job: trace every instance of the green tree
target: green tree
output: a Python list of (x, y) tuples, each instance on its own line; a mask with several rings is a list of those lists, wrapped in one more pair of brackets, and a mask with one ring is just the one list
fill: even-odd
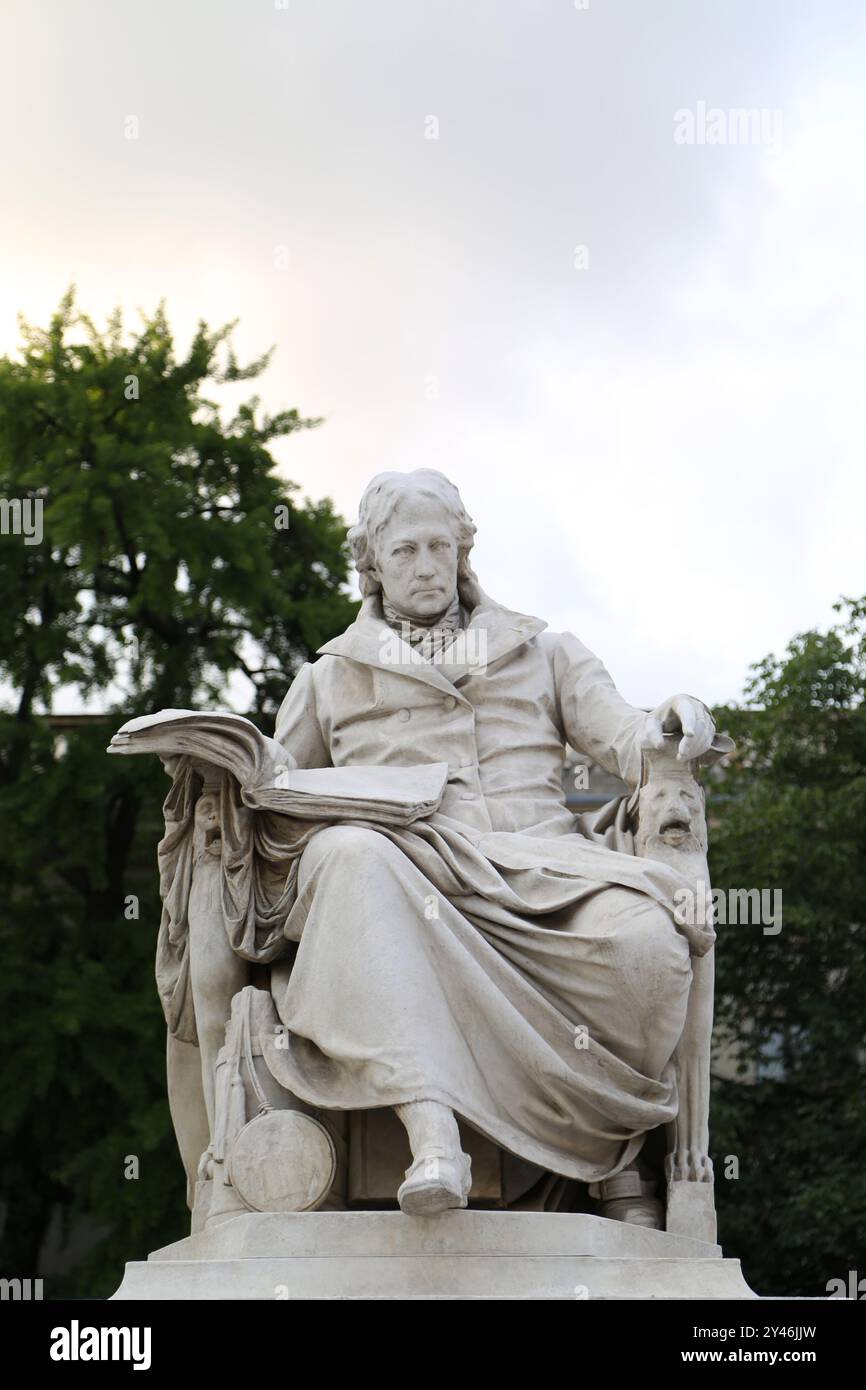
[[(744, 705), (716, 710), (717, 721), (738, 741), (737, 759), (710, 791), (712, 881), (715, 887), (781, 889), (782, 930), (766, 935), (761, 926), (718, 926), (717, 1029), (740, 1056), (741, 1080), (716, 1080), (712, 1118), (720, 1233), (728, 1253), (739, 1255), (752, 1285), (760, 1293), (824, 1295), (828, 1279), (866, 1272), (866, 781), (866, 601), (837, 603), (840, 620), (826, 633), (810, 631), (793, 638), (783, 657), (770, 656), (753, 667)], [(739, 1179), (724, 1180), (725, 1155), (739, 1158)]]
[[(319, 423), (290, 410), (268, 418), (254, 396), (225, 421), (206, 391), (259, 376), (269, 357), (241, 367), (231, 347), (231, 325), (213, 332), (202, 322), (186, 355), (179, 357), (162, 307), (134, 334), (125, 336), (118, 311), (101, 332), (76, 309), (71, 291), (45, 331), (24, 326), (21, 355), (0, 360), (0, 498), (42, 505), (42, 540), (31, 545), (8, 524), (0, 540), (0, 803), (0, 948), (3, 952), (0, 1003), (4, 1064), (0, 1086), (0, 1191), (7, 1205), (0, 1273), (32, 1277), (50, 1218), (90, 1232), (97, 1245), (64, 1284), (50, 1283), (45, 1292), (108, 1293), (117, 1285), (125, 1258), (140, 1257), (184, 1231), (184, 1186), (165, 1101), (163, 1024), (151, 972), (159, 906), (154, 862), (166, 779), (156, 760), (111, 759), (105, 753), (106, 738), (125, 717), (166, 707), (210, 707), (225, 700), (229, 678), (244, 673), (251, 715), (266, 729), (299, 664), (350, 621), (355, 609), (346, 592), (345, 526), (328, 501), (297, 503), (296, 486), (275, 476), (271, 441)], [(98, 705), (106, 719), (66, 732), (48, 717), (85, 700)], [(131, 1154), (139, 1159), (139, 1178), (124, 1177)]]

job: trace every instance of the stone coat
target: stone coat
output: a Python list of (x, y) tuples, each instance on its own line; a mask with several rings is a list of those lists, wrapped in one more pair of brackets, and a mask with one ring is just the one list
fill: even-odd
[[(633, 787), (639, 782), (644, 713), (622, 699), (601, 662), (575, 636), (548, 634), (543, 623), (486, 601), (474, 609), (465, 636), (436, 664), (421, 659), (382, 619), (377, 599), (367, 599), (357, 621), (298, 673), (279, 712), (275, 739), (301, 767), (449, 764), (448, 786), (438, 812), (408, 828), (349, 824), (307, 827), (291, 846), (280, 816), (262, 819), (254, 856), (242, 845), (234, 867), (226, 860), (224, 913), (232, 947), (247, 959), (273, 961), (272, 991), (290, 1046), (263, 1043), (273, 1076), (301, 1099), (323, 1109), (369, 1109), (428, 1098), (445, 1104), (515, 1156), (566, 1177), (598, 1182), (632, 1161), (647, 1131), (672, 1120), (678, 1107), (673, 1052), (682, 1030), (691, 976), (689, 957), (711, 948), (713, 930), (676, 924), (671, 899), (686, 880), (666, 864), (635, 857), (625, 795), (593, 821), (568, 811), (560, 778), (566, 740)], [(256, 865), (283, 860), (284, 885), (275, 900)], [(287, 941), (299, 944), (287, 971), (280, 960)]]
[[(376, 600), (367, 600), (358, 619), (340, 636), (320, 648), (319, 660), (302, 668), (284, 700), (277, 719), (276, 738), (303, 767), (359, 765), (406, 765), (439, 761), (449, 763), (448, 787), (439, 812), (475, 831), (547, 836), (574, 833), (577, 821), (566, 807), (561, 775), (566, 741), (633, 787), (640, 776), (640, 736), (646, 715), (623, 700), (601, 662), (573, 635), (548, 633), (544, 622), (491, 604), (474, 609), (466, 637), (434, 664), (419, 658), (378, 615)], [(485, 656), (483, 664), (459, 657)]]

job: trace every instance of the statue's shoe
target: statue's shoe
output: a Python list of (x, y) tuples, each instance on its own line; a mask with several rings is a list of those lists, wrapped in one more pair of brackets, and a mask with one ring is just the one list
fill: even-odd
[(600, 1200), (599, 1214), (606, 1219), (618, 1220), (652, 1229), (663, 1230), (665, 1225), (664, 1205), (656, 1195), (657, 1185), (654, 1181), (643, 1178), (637, 1166), (633, 1163), (613, 1177), (590, 1187), (590, 1195)]
[(471, 1184), (471, 1160), (466, 1153), (433, 1149), (419, 1157), (406, 1171), (406, 1179), (400, 1187), (397, 1196), (402, 1212), (409, 1215), (430, 1216), (446, 1210), (466, 1208)]
[(601, 1203), (600, 1215), (608, 1219), (622, 1221), (652, 1229), (664, 1230), (664, 1209), (661, 1201), (657, 1198), (649, 1196), (615, 1198)]

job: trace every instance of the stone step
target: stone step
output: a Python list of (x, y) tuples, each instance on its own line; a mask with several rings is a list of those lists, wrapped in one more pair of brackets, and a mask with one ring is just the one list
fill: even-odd
[(414, 1256), (307, 1256), (226, 1260), (152, 1261), (129, 1264), (116, 1299), (209, 1300), (251, 1300), (497, 1298), (579, 1301), (605, 1299), (746, 1299), (754, 1297), (745, 1283), (738, 1260), (618, 1259), (572, 1256), (490, 1256), (421, 1254)]
[(450, 1212), (434, 1218), (411, 1218), (395, 1212), (253, 1213), (232, 1217), (152, 1254), (147, 1262), (129, 1263), (116, 1299), (226, 1299), (249, 1300), (314, 1299), (539, 1299), (543, 1300), (753, 1298), (736, 1259), (723, 1259), (718, 1246), (583, 1214), (472, 1211)]

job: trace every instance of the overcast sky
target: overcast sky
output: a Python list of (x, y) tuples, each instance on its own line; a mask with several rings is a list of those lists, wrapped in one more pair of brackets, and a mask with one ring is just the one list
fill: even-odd
[[(277, 446), (282, 470), (312, 498), (328, 494), (351, 520), (367, 478), (383, 468), (439, 467), (457, 483), (480, 530), (474, 559), (484, 588), (503, 603), (575, 632), (604, 659), (626, 698), (647, 706), (680, 689), (713, 701), (738, 697), (750, 662), (783, 647), (793, 632), (830, 621), (837, 596), (866, 592), (865, 340), (866, 336), (866, 5), (849, 0), (588, 0), (342, 0), (86, 0), (3, 1), (0, 41), (4, 274), (0, 283), (0, 353), (16, 348), (18, 312), (42, 324), (73, 280), (83, 309), (100, 319), (118, 302), (130, 319), (162, 298), (182, 344), (200, 317), (214, 324), (238, 317), (241, 355), (278, 348), (259, 390), (268, 407), (294, 406), (327, 422)], [(764, 136), (741, 143), (729, 111), (764, 110)], [(721, 143), (700, 143), (699, 105), (725, 113)], [(696, 144), (677, 143), (683, 110), (695, 113)]]

